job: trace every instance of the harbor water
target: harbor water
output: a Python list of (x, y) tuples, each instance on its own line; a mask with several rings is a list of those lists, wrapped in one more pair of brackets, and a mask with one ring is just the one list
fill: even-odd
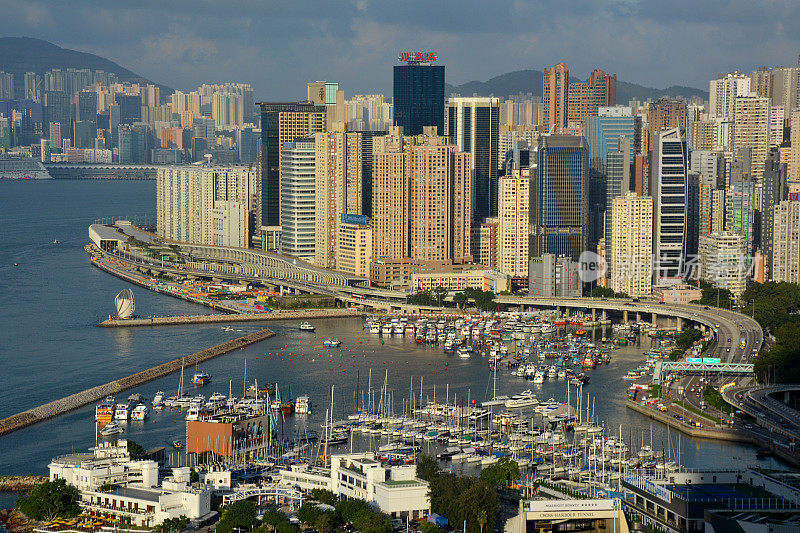
[[(0, 358), (6, 381), (0, 391), (0, 418), (268, 326), (278, 335), (266, 341), (204, 363), (202, 368), (213, 380), (198, 391), (208, 397), (215, 391), (241, 397), (245, 383), (277, 383), (282, 393), (312, 398), (312, 414), (287, 417), (279, 428), (287, 439), (310, 430), (318, 431), (330, 402), (330, 386), (334, 384), (334, 418), (341, 419), (355, 410), (366, 390), (371, 370), (373, 390), (379, 391), (386, 375), (397, 412), (412, 388), (417, 399), (421, 380), (424, 399), (445, 399), (463, 404), (473, 399), (479, 402), (492, 397), (493, 383), (485, 358), (475, 355), (466, 360), (444, 354), (441, 348), (415, 344), (410, 336), (382, 337), (365, 332), (359, 319), (317, 320), (315, 333), (300, 331), (297, 323), (207, 325), (104, 329), (95, 326), (113, 312), (113, 295), (130, 285), (91, 266), (83, 250), (89, 224), (98, 219), (155, 219), (155, 183), (151, 181), (56, 181), (0, 183), (0, 320), (4, 327)], [(625, 408), (626, 392), (631, 383), (621, 377), (644, 361), (650, 339), (612, 351), (612, 361), (587, 372), (592, 380), (584, 388), (596, 418), (614, 435), (621, 433), (633, 451), (652, 437), (653, 449), (675, 452), (679, 436)], [(0, 438), (0, 474), (45, 473), (51, 457), (74, 451), (83, 451), (95, 443), (92, 405)], [(699, 440), (680, 437), (680, 462), (688, 468), (749, 466), (775, 466), (774, 460), (756, 460), (754, 447), (734, 443)], [(185, 439), (184, 413), (167, 409), (152, 413), (144, 422), (127, 422), (124, 436), (150, 448)], [(211, 313), (204, 307), (133, 287), (138, 315), (167, 315)], [(536, 385), (503, 369), (497, 374), (497, 393), (511, 395), (531, 388), (539, 398), (566, 401), (567, 383), (560, 379)], [(176, 373), (120, 395), (122, 399), (135, 391), (151, 399), (157, 390), (175, 395), (180, 377)], [(339, 348), (323, 348), (322, 340), (333, 337), (343, 341)], [(187, 367), (185, 381), (189, 383), (194, 367)]]

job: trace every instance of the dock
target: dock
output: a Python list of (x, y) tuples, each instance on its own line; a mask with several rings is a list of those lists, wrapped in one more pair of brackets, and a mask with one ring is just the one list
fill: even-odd
[(58, 416), (92, 403), (99, 401), (107, 396), (116, 394), (178, 371), (182, 368), (182, 364), (189, 365), (200, 363), (262, 341), (276, 334), (267, 328), (262, 330), (231, 340), (186, 356), (172, 360), (130, 375), (68, 396), (22, 412), (0, 420), (0, 436)]
[(331, 310), (287, 311), (267, 313), (252, 313), (232, 314), (168, 316), (140, 318), (118, 319), (110, 318), (98, 324), (99, 327), (110, 328), (200, 324), (232, 323), (239, 322), (257, 322), (287, 320), (304, 320), (334, 318), (356, 318), (362, 316), (360, 312), (341, 309), (333, 309)]

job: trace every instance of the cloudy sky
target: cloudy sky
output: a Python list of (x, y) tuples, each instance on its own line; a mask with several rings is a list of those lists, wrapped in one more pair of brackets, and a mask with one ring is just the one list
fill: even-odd
[(28, 36), (46, 39), (61, 46), (102, 55), (146, 77), (178, 89), (190, 89), (203, 82), (226, 81), (251, 82), (259, 99), (303, 98), (305, 81), (324, 80), (339, 81), (346, 93), (391, 92), (391, 69), (400, 50), (435, 50), (447, 68), (447, 82), (457, 84), (522, 69), (543, 67), (565, 60), (573, 75), (584, 78), (595, 66), (618, 75), (618, 79), (661, 88), (675, 84), (707, 88), (707, 80), (718, 73), (736, 69), (749, 71), (759, 65), (795, 65), (800, 47), (800, 1), (764, 0), (405, 0), (394, 2), (369, 0), (213, 0), (132, 0), (127, 2), (84, 0), (0, 0), (0, 33), (4, 36)]

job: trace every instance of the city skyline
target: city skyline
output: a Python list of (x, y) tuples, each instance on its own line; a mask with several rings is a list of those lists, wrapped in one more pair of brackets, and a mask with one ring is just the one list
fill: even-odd
[[(243, 80), (252, 83), (258, 95), (274, 99), (297, 98), (297, 87), (313, 79), (348, 79), (347, 93), (390, 93), (390, 68), (399, 49), (435, 50), (448, 69), (448, 81), (458, 84), (473, 80), (485, 80), (503, 73), (566, 61), (577, 76), (585, 79), (596, 66), (617, 74), (619, 79), (663, 88), (675, 84), (703, 88), (710, 73), (724, 72), (738, 68), (746, 72), (764, 64), (794, 65), (800, 38), (786, 31), (800, 21), (800, 7), (786, 2), (674, 4), (667, 11), (657, 2), (580, 2), (580, 10), (552, 5), (494, 4), (464, 4), (411, 5), (404, 9), (377, 6), (365, 1), (315, 6), (273, 5), (239, 2), (230, 7), (212, 4), (174, 4), (168, 9), (146, 5), (111, 8), (85, 1), (65, 6), (2, 0), (6, 35), (23, 35), (48, 39), (62, 46), (106, 56), (152, 80), (183, 91), (205, 81)], [(496, 30), (467, 30), (477, 18)], [(742, 35), (760, 35), (758, 42), (741, 39)], [(671, 54), (664, 54), (662, 43), (671, 42)], [(563, 39), (565, 34), (584, 38)]]

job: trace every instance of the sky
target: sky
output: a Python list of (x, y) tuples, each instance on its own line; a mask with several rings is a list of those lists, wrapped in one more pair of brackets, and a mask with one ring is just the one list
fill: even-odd
[(400, 51), (434, 51), (446, 68), (446, 80), (453, 84), (486, 79), (509, 71), (547, 67), (563, 60), (574, 77), (585, 78), (594, 67), (617, 74), (617, 79), (659, 88), (678, 84), (708, 89), (708, 80), (718, 73), (739, 69), (748, 72), (761, 65), (796, 65), (800, 47), (800, 1), (766, 0), (403, 0), (396, 2), (365, 0), (131, 0), (126, 2), (86, 0), (0, 0), (0, 35), (38, 37), (62, 46), (103, 56), (147, 78), (180, 90), (190, 90), (205, 82), (245, 82), (253, 84), (257, 99), (278, 100), (305, 98), (305, 82), (319, 80), (338, 81), (347, 95), (382, 92), (391, 95), (392, 68)]

